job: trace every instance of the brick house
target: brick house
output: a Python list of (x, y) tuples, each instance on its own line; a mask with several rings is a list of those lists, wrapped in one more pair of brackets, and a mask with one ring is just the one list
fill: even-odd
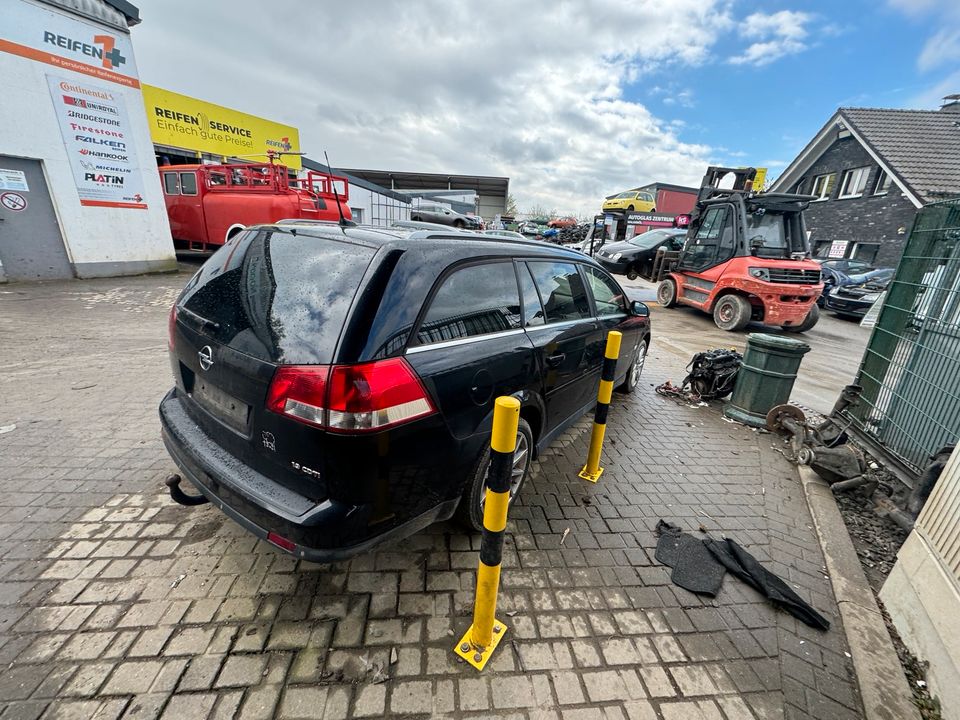
[(795, 192), (817, 196), (805, 214), (814, 255), (860, 258), (880, 266), (895, 266), (899, 259), (917, 209), (930, 202), (960, 195), (960, 96), (948, 96), (942, 108), (934, 111), (869, 108), (840, 108), (772, 185), (770, 191)]

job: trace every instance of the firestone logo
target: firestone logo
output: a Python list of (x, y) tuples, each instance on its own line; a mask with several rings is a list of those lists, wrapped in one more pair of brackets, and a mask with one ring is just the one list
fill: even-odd
[(114, 69), (126, 63), (127, 58), (121, 54), (116, 47), (116, 38), (108, 35), (94, 35), (91, 43), (48, 31), (44, 31), (43, 42), (81, 54), (92, 58), (101, 60), (102, 67), (109, 69)]

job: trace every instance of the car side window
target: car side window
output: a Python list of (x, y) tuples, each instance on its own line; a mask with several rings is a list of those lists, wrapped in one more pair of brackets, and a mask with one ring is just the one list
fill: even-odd
[(621, 314), (626, 312), (626, 301), (620, 288), (611, 278), (597, 268), (585, 267), (587, 278), (595, 303), (598, 316)]
[(529, 266), (539, 293), (546, 317), (548, 323), (583, 319), (592, 317), (586, 290), (576, 264), (572, 263), (546, 262), (530, 262)]
[(444, 280), (432, 299), (417, 335), (418, 343), (426, 344), (476, 336), (513, 329), (521, 327), (520, 297), (513, 263), (508, 261), (467, 266), (456, 270)]
[(545, 324), (545, 315), (537, 289), (535, 285), (529, 269), (525, 263), (520, 263), (518, 267), (520, 280), (520, 285), (524, 310), (524, 319), (526, 327), (539, 326)]
[(195, 173), (189, 172), (180, 173), (180, 179), (181, 191), (183, 195), (197, 195), (197, 179)]
[(179, 189), (178, 174), (175, 172), (164, 172), (163, 175), (164, 193), (168, 195), (179, 195), (180, 193)]

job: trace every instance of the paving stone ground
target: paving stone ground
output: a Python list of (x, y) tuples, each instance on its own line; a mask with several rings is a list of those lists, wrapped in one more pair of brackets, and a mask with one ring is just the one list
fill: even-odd
[[(715, 409), (686, 407), (654, 394), (653, 384), (684, 376), (682, 362), (655, 342), (639, 393), (613, 402), (600, 484), (585, 483), (575, 476), (586, 454), (589, 419), (569, 431), (539, 459), (508, 526), (499, 614), (511, 629), (483, 675), (457, 660), (450, 650), (469, 622), (479, 539), (448, 522), (346, 563), (323, 567), (297, 561), (252, 538), (210, 506), (183, 509), (166, 498), (161, 481), (175, 469), (160, 442), (156, 406), (170, 384), (165, 342), (167, 309), (188, 275), (0, 287), (0, 429), (0, 469), (0, 718), (327, 718), (405, 716), (466, 718), (727, 720), (861, 717), (862, 712), (840, 619), (795, 470), (771, 448), (770, 437), (721, 420)], [(703, 599), (675, 587), (653, 556), (659, 518), (736, 538), (831, 620), (832, 630), (821, 634), (772, 609), (755, 593), (728, 575), (718, 599)], [(654, 335), (670, 334), (670, 312), (654, 311)]]

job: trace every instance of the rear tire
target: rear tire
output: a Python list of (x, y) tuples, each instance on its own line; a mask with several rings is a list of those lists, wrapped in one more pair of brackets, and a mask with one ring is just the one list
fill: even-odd
[(466, 226), (465, 225), (464, 221), (458, 219), (454, 221), (453, 226), (458, 229), (462, 229)]
[(795, 326), (785, 326), (781, 328), (787, 332), (800, 333), (805, 332), (813, 328), (818, 322), (820, 313), (817, 305), (813, 304), (802, 324)]
[(751, 303), (745, 298), (739, 295), (726, 295), (719, 299), (713, 309), (713, 318), (718, 328), (727, 331), (736, 331), (745, 328), (750, 321), (752, 313)]
[(657, 301), (662, 307), (671, 308), (676, 306), (677, 290), (675, 281), (671, 279), (664, 279), (659, 285), (657, 289)]
[[(490, 449), (486, 449), (481, 455), (471, 474), (456, 512), (456, 519), (468, 529), (480, 533), (483, 529), (483, 502), (485, 494), (487, 474), (490, 462)], [(518, 460), (523, 469), (517, 479), (511, 479), (511, 489), (510, 504), (516, 498), (523, 486), (529, 471), (534, 444), (532, 430), (526, 420), (520, 417), (518, 425), (517, 452), (515, 456), (515, 470), (518, 470)], [(521, 459), (517, 457), (521, 452), (525, 453)]]
[(618, 392), (624, 394), (631, 394), (636, 390), (644, 367), (648, 349), (648, 340), (641, 340), (630, 366), (627, 375), (622, 383), (614, 389)]
[(626, 209), (629, 211), (634, 211), (634, 207), (635, 206), (631, 205)]

